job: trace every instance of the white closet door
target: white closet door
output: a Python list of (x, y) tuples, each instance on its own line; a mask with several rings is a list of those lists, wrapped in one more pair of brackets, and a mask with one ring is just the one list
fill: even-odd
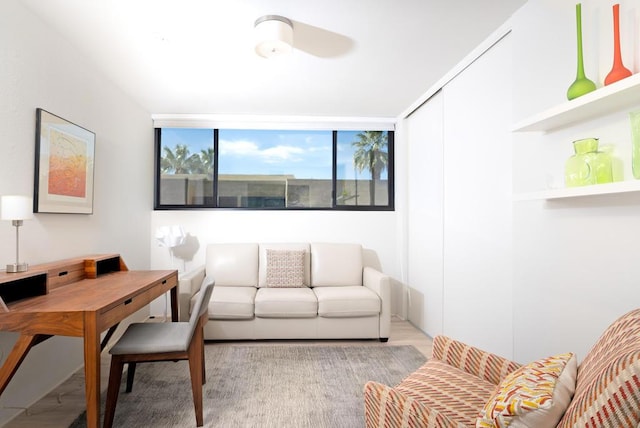
[(512, 287), (512, 138), (510, 130), (512, 113), (512, 44), (508, 34), (444, 87), (444, 263), (443, 330), (445, 334), (507, 357), (513, 354)]
[(408, 318), (412, 323), (432, 337), (442, 333), (443, 307), (443, 112), (443, 98), (441, 93), (437, 93), (406, 119), (408, 146), (408, 219), (408, 256), (407, 260), (408, 296)]

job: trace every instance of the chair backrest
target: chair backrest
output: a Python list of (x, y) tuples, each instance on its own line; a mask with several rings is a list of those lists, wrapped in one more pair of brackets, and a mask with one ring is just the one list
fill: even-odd
[(578, 369), (575, 395), (568, 409), (558, 425), (558, 428), (588, 427), (592, 428), (603, 427), (611, 428), (638, 427), (640, 423), (640, 309), (636, 309), (619, 318), (606, 330), (581, 363)]
[(190, 325), (189, 333), (190, 337), (192, 336), (199, 319), (203, 314), (207, 311), (209, 302), (215, 282), (213, 276), (206, 276), (204, 280), (197, 298), (194, 305), (189, 321), (189, 327)]

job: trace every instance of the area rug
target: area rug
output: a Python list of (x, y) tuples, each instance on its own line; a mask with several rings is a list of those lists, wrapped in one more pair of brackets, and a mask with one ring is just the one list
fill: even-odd
[[(207, 379), (204, 389), (204, 427), (314, 427), (364, 427), (363, 385), (370, 380), (394, 386), (425, 362), (426, 358), (413, 346), (356, 345), (352, 346), (299, 345), (275, 345), (259, 346), (232, 344), (208, 343), (205, 348)], [(139, 364), (132, 393), (124, 393), (125, 373), (115, 413), (114, 427), (196, 427), (187, 362), (164, 362)], [(86, 428), (86, 416), (82, 413), (69, 428)], [(104, 408), (105, 391), (102, 395), (102, 412)]]

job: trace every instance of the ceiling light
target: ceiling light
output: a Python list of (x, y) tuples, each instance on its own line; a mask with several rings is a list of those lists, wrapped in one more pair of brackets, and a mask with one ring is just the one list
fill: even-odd
[(293, 26), (291, 21), (284, 17), (276, 15), (265, 15), (256, 20), (254, 26), (256, 41), (255, 50), (257, 54), (263, 57), (268, 58), (291, 54), (293, 46)]

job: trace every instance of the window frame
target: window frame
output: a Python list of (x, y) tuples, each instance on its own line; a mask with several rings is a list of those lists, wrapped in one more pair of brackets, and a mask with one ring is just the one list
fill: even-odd
[(384, 205), (337, 205), (337, 186), (338, 180), (337, 176), (338, 164), (338, 130), (332, 130), (332, 165), (331, 206), (323, 207), (224, 207), (218, 206), (218, 186), (219, 152), (218, 148), (219, 140), (219, 127), (210, 128), (213, 132), (214, 165), (213, 172), (213, 204), (204, 203), (200, 205), (160, 204), (161, 181), (162, 136), (162, 129), (171, 127), (154, 127), (154, 211), (175, 210), (238, 210), (261, 211), (395, 211), (395, 172), (394, 168), (395, 136), (395, 131), (384, 129), (387, 134), (387, 183), (388, 203)]

